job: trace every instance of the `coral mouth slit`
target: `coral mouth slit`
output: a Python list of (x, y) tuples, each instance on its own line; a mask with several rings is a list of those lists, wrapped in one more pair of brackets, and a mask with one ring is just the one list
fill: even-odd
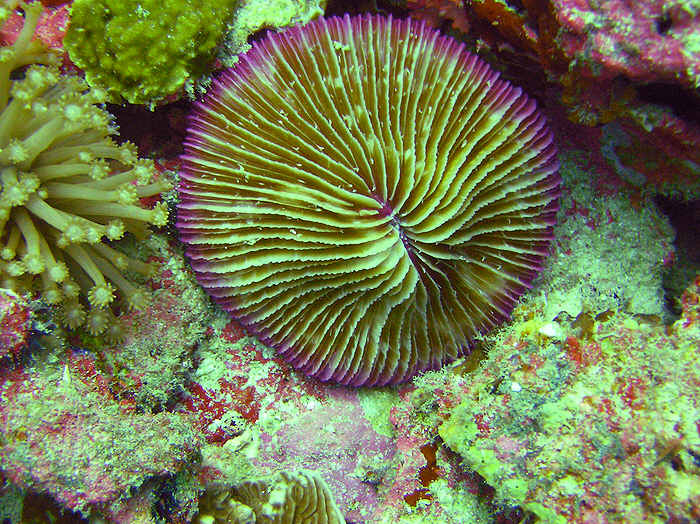
[(322, 19), (259, 40), (234, 68), (224, 72), (191, 116), (183, 159), (177, 227), (198, 280), (216, 301), (301, 372), (319, 378), (357, 387), (403, 382), (421, 370), (434, 369), (467, 352), (473, 338), (507, 318), (518, 296), (527, 289), (546, 257), (558, 203), (560, 178), (551, 133), (533, 102), (458, 43), (417, 21), (367, 16)]
[(409, 240), (407, 235), (402, 226), (399, 219), (390, 203), (383, 201), (378, 195), (373, 195), (373, 198), (382, 206), (378, 211), (378, 215), (381, 217), (390, 219), (389, 223), (396, 232), (404, 247), (406, 254), (414, 265), (416, 264), (414, 249)]

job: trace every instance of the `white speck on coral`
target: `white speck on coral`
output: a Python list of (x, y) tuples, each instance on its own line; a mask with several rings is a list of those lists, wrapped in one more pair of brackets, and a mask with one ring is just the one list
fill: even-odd
[(558, 323), (554, 322), (549, 322), (545, 324), (538, 330), (541, 335), (552, 338), (559, 338), (562, 334), (562, 330)]

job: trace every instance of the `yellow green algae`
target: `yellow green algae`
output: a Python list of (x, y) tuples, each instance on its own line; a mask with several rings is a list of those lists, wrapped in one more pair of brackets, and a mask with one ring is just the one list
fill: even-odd
[(521, 299), (509, 324), (482, 339), (479, 345), (488, 349), (486, 359), (474, 370), (459, 363), (415, 378), (411, 396), (413, 420), (427, 428), (436, 427), (446, 446), (461, 456), (465, 469), (477, 472), (495, 491), (497, 506), (519, 508), (536, 521), (547, 523), (581, 522), (587, 518), (607, 518), (638, 522), (661, 522), (693, 514), (700, 488), (700, 440), (696, 423), (700, 418), (700, 408), (696, 393), (700, 377), (697, 349), (700, 345), (700, 326), (691, 288), (684, 316), (669, 327), (661, 286), (664, 258), (673, 252), (671, 227), (649, 199), (634, 200), (628, 192), (608, 196), (593, 192), (583, 152), (561, 154), (565, 190), (552, 255), (530, 292)]
[[(546, 261), (534, 292), (546, 295), (548, 315), (564, 310), (573, 317), (584, 311), (598, 313), (611, 309), (621, 309), (636, 313), (664, 315), (665, 307), (662, 285), (665, 261), (673, 252), (674, 232), (667, 218), (658, 210), (650, 196), (640, 198), (624, 188), (615, 188), (615, 193), (601, 194), (590, 182), (592, 174), (583, 167), (586, 163), (585, 153), (567, 151), (560, 154), (562, 179), (564, 189), (552, 246), (553, 254)], [(596, 177), (604, 178), (605, 173), (595, 173)]]
[(359, 400), (366, 418), (370, 421), (375, 431), (383, 435), (391, 437), (395, 434), (389, 420), (390, 412), (391, 408), (397, 404), (399, 399), (394, 388), (379, 388), (377, 389), (364, 389), (358, 391)]

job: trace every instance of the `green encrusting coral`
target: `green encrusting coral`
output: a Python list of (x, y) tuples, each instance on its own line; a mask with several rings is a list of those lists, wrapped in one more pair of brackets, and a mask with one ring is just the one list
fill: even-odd
[(227, 28), (226, 24), (233, 11), (236, 0), (184, 0), (163, 2), (159, 0), (76, 0), (71, 7), (71, 22), (64, 41), (71, 60), (85, 71), (86, 80), (91, 87), (98, 87), (106, 91), (111, 101), (120, 102), (124, 99), (130, 103), (151, 104), (179, 91), (192, 79), (196, 79), (207, 71), (215, 57), (216, 50)]
[(224, 66), (231, 67), (238, 61), (240, 55), (251, 49), (249, 38), (252, 34), (265, 29), (278, 30), (299, 24), (303, 25), (323, 14), (326, 6), (326, 0), (244, 0), (237, 5), (223, 44), (220, 58)]

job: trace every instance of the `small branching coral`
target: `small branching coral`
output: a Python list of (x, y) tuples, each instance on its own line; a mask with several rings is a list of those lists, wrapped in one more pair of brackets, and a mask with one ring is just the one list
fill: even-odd
[[(118, 291), (131, 308), (145, 305), (146, 295), (122, 275), (126, 269), (147, 275), (152, 269), (148, 264), (128, 258), (104, 241), (119, 240), (128, 231), (141, 238), (148, 234), (148, 224), (163, 226), (169, 214), (164, 203), (157, 203), (153, 209), (143, 209), (138, 199), (155, 195), (169, 188), (167, 180), (153, 180), (154, 170), (152, 162), (137, 158), (134, 144), (116, 145), (111, 137), (116, 131), (109, 113), (100, 107), (105, 94), (88, 88), (79, 77), (60, 75), (56, 59), (32, 36), (42, 11), (41, 3), (24, 4), (25, 24), (15, 43), (0, 50), (0, 286), (16, 290), (41, 290), (42, 300), (51, 305), (62, 304), (63, 322), (70, 329), (83, 325), (92, 333), (101, 333), (112, 323), (109, 307)], [(87, 315), (82, 302), (86, 297), (90, 311)]]

